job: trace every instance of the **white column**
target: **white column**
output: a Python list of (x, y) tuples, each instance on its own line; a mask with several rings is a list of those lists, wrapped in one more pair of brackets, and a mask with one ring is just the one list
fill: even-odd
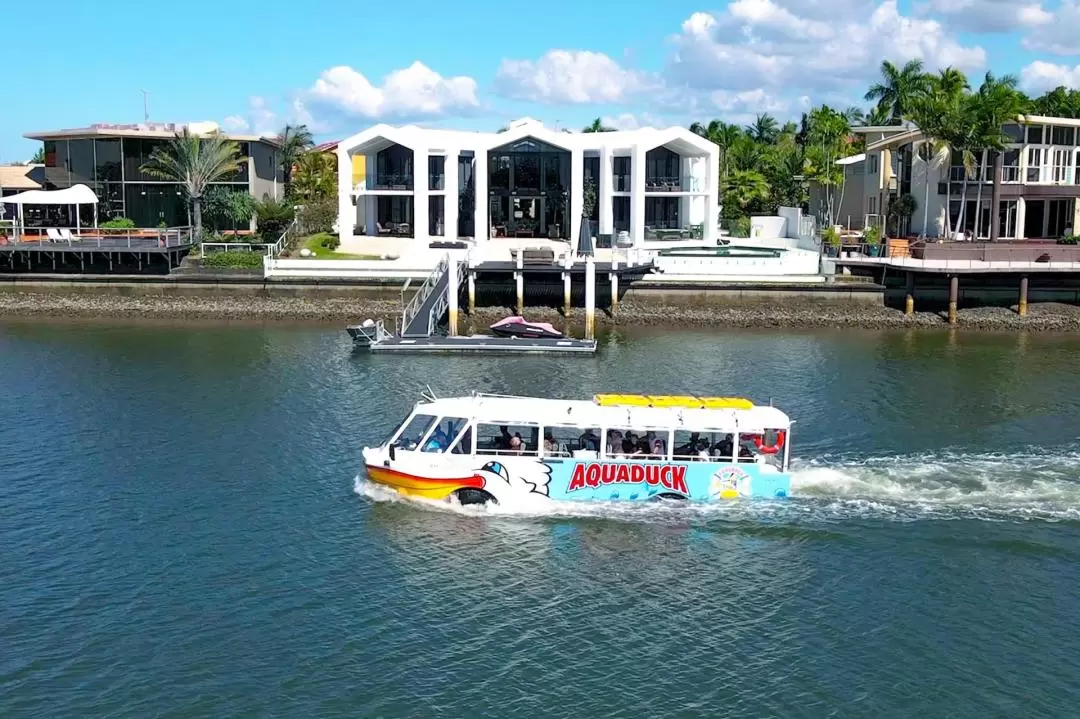
[(448, 149), (444, 166), (445, 183), (444, 218), (443, 222), (445, 239), (451, 241), (457, 240), (458, 234), (459, 184), (458, 149)]
[(601, 150), (599, 180), (596, 194), (598, 206), (599, 234), (613, 234), (613, 157), (610, 149), (604, 146)]
[(413, 183), (413, 236), (416, 241), (429, 241), (429, 180), (428, 149), (413, 149), (413, 170), (414, 174)]
[(643, 246), (645, 236), (645, 193), (646, 151), (643, 146), (635, 145), (632, 150), (631, 163), (631, 199), (630, 235), (634, 246)]
[(488, 154), (486, 150), (476, 150), (475, 155), (473, 173), (475, 196), (474, 236), (477, 243), (487, 242), (490, 238), (490, 231), (489, 226), (490, 216), (488, 204)]
[(338, 220), (339, 238), (342, 243), (352, 239), (353, 223), (356, 212), (352, 197), (353, 189), (351, 184), (352, 166), (351, 157), (347, 149), (339, 147), (337, 153), (338, 175), (338, 199), (339, 211)]
[(718, 237), (718, 229), (720, 205), (719, 189), (720, 167), (720, 157), (719, 148), (713, 147), (700, 165), (701, 179), (701, 190), (706, 193), (703, 199), (705, 210), (705, 217), (703, 239), (706, 244), (715, 244)]
[(1026, 203), (1023, 197), (1017, 197), (1016, 220), (1016, 229), (1015, 236), (1018, 240), (1024, 238), (1024, 224), (1026, 220)]
[(570, 221), (569, 225), (570, 231), (569, 240), (572, 244), (576, 242), (580, 233), (583, 208), (584, 188), (584, 155), (582, 149), (574, 149), (571, 154)]
[(358, 199), (358, 204), (364, 204), (365, 220), (365, 233), (369, 236), (378, 236), (378, 230), (377, 224), (378, 218), (378, 196), (374, 195), (361, 195)]

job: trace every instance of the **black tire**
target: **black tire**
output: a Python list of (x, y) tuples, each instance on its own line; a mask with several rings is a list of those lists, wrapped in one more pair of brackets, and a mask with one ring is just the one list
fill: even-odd
[(455, 497), (460, 505), (464, 506), (477, 504), (482, 505), (490, 503), (493, 504), (499, 504), (494, 496), (482, 489), (472, 488), (462, 488), (454, 492), (451, 496)]
[(661, 493), (652, 497), (652, 501), (680, 501), (685, 502), (688, 498), (683, 495), (675, 493)]

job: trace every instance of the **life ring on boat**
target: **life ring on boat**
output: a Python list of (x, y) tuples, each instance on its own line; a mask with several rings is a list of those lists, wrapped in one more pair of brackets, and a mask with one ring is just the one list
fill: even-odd
[(770, 455), (776, 454), (783, 448), (786, 438), (784, 430), (778, 430), (776, 433), (776, 440), (771, 444), (765, 443), (764, 435), (754, 435), (753, 442), (756, 448), (760, 453)]

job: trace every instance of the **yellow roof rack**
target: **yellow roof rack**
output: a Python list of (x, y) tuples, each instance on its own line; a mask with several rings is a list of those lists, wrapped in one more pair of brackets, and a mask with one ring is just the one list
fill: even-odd
[(703, 407), (700, 398), (692, 396), (655, 396), (651, 395), (647, 397), (653, 407), (699, 408)]
[(600, 406), (627, 406), (669, 408), (708, 409), (749, 409), (755, 407), (751, 401), (746, 399), (733, 397), (698, 397), (686, 395), (651, 395), (647, 396), (634, 394), (596, 394), (593, 401)]
[(707, 397), (701, 398), (702, 406), (707, 409), (750, 409), (755, 406), (751, 401), (743, 398), (729, 397)]
[(649, 406), (649, 399), (643, 395), (623, 394), (598, 394), (594, 396), (594, 401), (601, 406)]

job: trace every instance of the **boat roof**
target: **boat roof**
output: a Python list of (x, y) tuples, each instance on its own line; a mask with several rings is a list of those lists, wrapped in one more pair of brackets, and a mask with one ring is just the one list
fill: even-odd
[(763, 431), (767, 429), (788, 429), (792, 422), (785, 413), (773, 406), (759, 406), (744, 398), (655, 395), (601, 394), (590, 400), (571, 400), (483, 394), (460, 397), (427, 399), (416, 406), (417, 411), (443, 416), (462, 417), (494, 424), (541, 424), (545, 426), (562, 426), (645, 429), (650, 428), (667, 428), (697, 430), (734, 430)]

